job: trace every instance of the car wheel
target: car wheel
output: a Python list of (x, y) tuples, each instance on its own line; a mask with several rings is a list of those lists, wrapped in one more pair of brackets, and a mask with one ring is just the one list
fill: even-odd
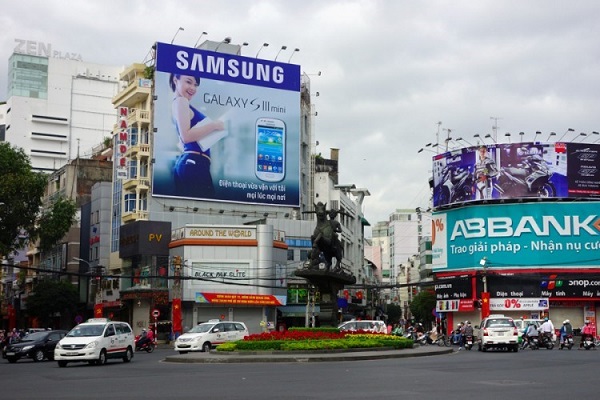
[(67, 362), (65, 361), (58, 361), (58, 366), (61, 368), (63, 368), (67, 366)]
[(487, 351), (487, 347), (483, 346), (482, 347), (482, 351), (485, 352)]
[(13, 357), (7, 357), (8, 362), (11, 363), (15, 363), (17, 362), (17, 358)]
[(205, 352), (210, 352), (211, 350), (211, 346), (210, 342), (205, 342), (202, 347), (202, 351)]
[(123, 362), (127, 363), (131, 361), (133, 357), (133, 352), (131, 348), (132, 347), (128, 347), (125, 354), (123, 358)]
[(96, 361), (97, 365), (102, 365), (106, 364), (107, 360), (106, 352), (103, 348), (103, 350), (101, 350), (98, 360)]
[(33, 361), (36, 362), (43, 361), (44, 359), (44, 354), (42, 350), (37, 350), (34, 354)]

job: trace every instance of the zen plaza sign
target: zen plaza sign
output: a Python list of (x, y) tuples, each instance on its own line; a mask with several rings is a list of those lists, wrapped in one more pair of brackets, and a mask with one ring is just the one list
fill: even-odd
[(16, 45), (14, 49), (14, 53), (36, 56), (49, 57), (79, 61), (83, 61), (81, 54), (75, 53), (57, 51), (52, 49), (52, 44), (20, 39), (15, 39)]

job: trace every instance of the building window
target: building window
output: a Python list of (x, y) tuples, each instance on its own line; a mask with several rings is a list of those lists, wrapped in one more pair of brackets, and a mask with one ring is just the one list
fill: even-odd
[(294, 260), (294, 250), (292, 249), (288, 249), (287, 254), (287, 260), (290, 261)]
[(300, 261), (306, 261), (309, 257), (309, 250), (300, 250)]

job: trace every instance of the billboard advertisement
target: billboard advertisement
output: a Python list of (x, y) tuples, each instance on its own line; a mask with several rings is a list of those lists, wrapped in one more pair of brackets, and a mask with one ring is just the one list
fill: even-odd
[(434, 208), (473, 201), (530, 198), (600, 198), (600, 171), (598, 167), (600, 144), (574, 143), (528, 143), (497, 144), (484, 146), (462, 148), (433, 156), (433, 181), (434, 189), (433, 202)]
[(432, 217), (432, 255), (434, 272), (479, 268), (554, 268), (592, 267), (600, 264), (600, 202), (546, 202), (480, 205), (465, 207), (434, 213)]
[(161, 43), (157, 43), (154, 102), (154, 165), (152, 192), (153, 196), (282, 206), (299, 206), (300, 199), (300, 66), (296, 65)]

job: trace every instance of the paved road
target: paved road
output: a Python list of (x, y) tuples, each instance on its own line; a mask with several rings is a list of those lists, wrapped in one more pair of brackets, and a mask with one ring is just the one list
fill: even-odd
[(563, 351), (555, 350), (521, 351), (517, 353), (463, 351), (450, 354), (424, 357), (396, 358), (362, 361), (252, 363), (220, 363), (212, 364), (163, 362), (165, 358), (174, 354), (171, 349), (159, 349), (152, 354), (138, 353), (129, 365), (115, 360), (104, 366), (90, 366), (86, 364), (71, 364), (66, 368), (59, 368), (55, 362), (41, 362), (21, 361), (13, 365), (0, 359), (0, 391), (2, 398), (19, 399), (172, 399), (196, 399), (200, 398), (237, 399), (399, 399), (416, 396), (420, 399), (462, 400), (466, 398), (501, 399), (585, 397), (591, 399), (598, 398), (597, 369), (600, 359), (600, 351)]

